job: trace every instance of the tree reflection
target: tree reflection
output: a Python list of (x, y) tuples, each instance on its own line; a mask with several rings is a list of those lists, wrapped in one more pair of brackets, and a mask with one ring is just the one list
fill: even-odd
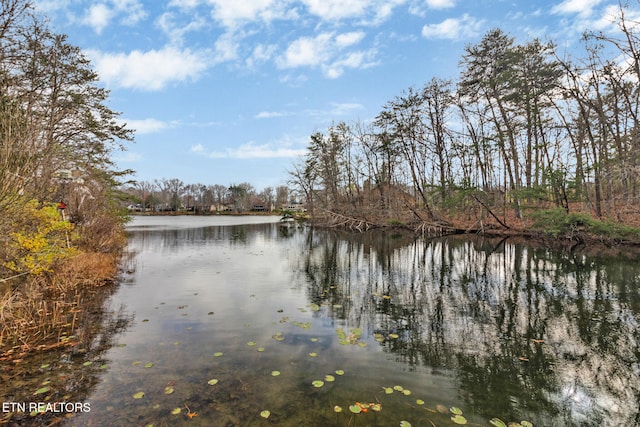
[(640, 391), (637, 326), (640, 312), (640, 267), (630, 259), (602, 254), (597, 256), (569, 249), (555, 250), (518, 241), (454, 237), (431, 239), (375, 232), (354, 235), (315, 230), (309, 231), (301, 249), (309, 297), (312, 303), (338, 305), (342, 309), (329, 311), (350, 325), (384, 338), (379, 342), (383, 349), (413, 368), (424, 366), (456, 376), (467, 409), (489, 418), (499, 414), (506, 419), (528, 419), (539, 425), (634, 425), (640, 418), (637, 402)]

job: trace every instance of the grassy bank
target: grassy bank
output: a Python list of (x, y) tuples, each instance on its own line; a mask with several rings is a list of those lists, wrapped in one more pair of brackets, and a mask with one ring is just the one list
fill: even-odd
[(77, 224), (70, 223), (54, 205), (30, 201), (24, 204), (21, 214), (9, 223), (4, 224), (1, 258), (0, 303), (0, 352), (3, 360), (19, 360), (31, 352), (63, 346), (72, 346), (77, 343), (84, 317), (91, 315), (85, 311), (87, 293), (112, 283), (117, 274), (119, 261), (126, 242), (122, 227), (124, 218), (115, 211), (101, 213), (90, 219)]

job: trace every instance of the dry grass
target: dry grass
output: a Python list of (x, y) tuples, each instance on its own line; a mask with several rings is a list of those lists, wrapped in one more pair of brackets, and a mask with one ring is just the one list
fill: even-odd
[(118, 259), (116, 255), (104, 253), (81, 253), (66, 261), (55, 269), (55, 273), (47, 276), (40, 276), (0, 295), (0, 353), (5, 353), (5, 357), (11, 359), (21, 356), (33, 350), (39, 350), (72, 344), (75, 340), (71, 338), (77, 329), (78, 316), (82, 313), (80, 304), (82, 292), (87, 288), (105, 285), (112, 282), (116, 275)]

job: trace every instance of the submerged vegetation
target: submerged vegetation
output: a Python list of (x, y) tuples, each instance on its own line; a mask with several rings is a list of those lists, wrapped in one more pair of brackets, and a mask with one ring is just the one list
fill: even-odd
[(131, 132), (115, 121), (119, 115), (107, 106), (108, 92), (98, 85), (98, 77), (79, 48), (68, 43), (66, 36), (52, 32), (43, 17), (36, 14), (29, 0), (2, 0), (0, 18), (0, 349), (3, 361), (13, 360), (17, 364), (34, 350), (80, 346), (90, 335), (85, 320), (93, 314), (80, 305), (82, 293), (111, 282), (115, 278), (119, 259), (125, 240), (121, 226), (126, 219), (117, 206), (119, 179), (129, 172), (115, 170), (110, 158), (112, 152), (123, 148), (122, 143), (131, 140)]
[[(521, 43), (499, 29), (490, 30), (477, 44), (467, 46), (460, 61), (459, 80), (434, 78), (419, 88), (410, 88), (386, 104), (372, 122), (339, 123), (310, 136), (307, 156), (292, 167), (291, 182), (305, 196), (314, 223), (360, 230), (380, 226), (399, 226), (438, 233), (459, 232), (500, 233), (528, 232), (532, 224), (541, 233), (557, 237), (588, 238), (593, 232), (598, 239), (609, 235), (615, 240), (640, 242), (640, 221), (640, 140), (637, 136), (640, 122), (637, 112), (640, 105), (640, 60), (637, 54), (640, 42), (637, 24), (625, 16), (626, 8), (622, 1), (607, 33), (591, 31), (584, 34), (581, 55), (576, 47), (573, 58), (561, 57), (554, 44), (535, 39)], [(554, 219), (547, 228), (543, 218)]]

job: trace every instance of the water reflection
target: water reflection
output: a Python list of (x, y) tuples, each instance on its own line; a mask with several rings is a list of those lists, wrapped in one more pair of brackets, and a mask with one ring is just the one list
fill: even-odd
[[(640, 268), (636, 258), (603, 253), (594, 255), (578, 250), (556, 250), (519, 241), (454, 237), (433, 239), (379, 231), (352, 235), (333, 231), (281, 227), (277, 224), (189, 224), (188, 220), (165, 224), (154, 218), (152, 224), (138, 223), (131, 228), (130, 249), (137, 254), (129, 270), (130, 276), (109, 304), (123, 309), (114, 319), (123, 319), (129, 329), (108, 327), (97, 357), (110, 365), (84, 392), (92, 407), (91, 413), (79, 414), (66, 425), (177, 425), (246, 426), (270, 423), (276, 425), (398, 425), (403, 418), (415, 425), (453, 425), (450, 415), (436, 412), (436, 404), (461, 407), (469, 421), (486, 427), (493, 416), (508, 421), (530, 420), (536, 426), (606, 426), (639, 424), (640, 381), (637, 322), (640, 314)], [(352, 415), (345, 409), (356, 401), (383, 403), (381, 413)], [(331, 384), (315, 390), (310, 382), (338, 369), (348, 373)], [(400, 384), (412, 389), (412, 396), (386, 395), (382, 388)], [(266, 408), (272, 412), (267, 422), (258, 415)], [(198, 417), (188, 419), (185, 408), (198, 412)], [(133, 400), (132, 394), (145, 391), (145, 399)], [(176, 392), (166, 396), (164, 390), (170, 383)], [(169, 414), (176, 407), (183, 408), (180, 417)], [(220, 380), (214, 388), (206, 383), (212, 377)], [(346, 411), (334, 414), (333, 406), (342, 405)], [(415, 402), (417, 398), (426, 401), (425, 408)], [(273, 369), (283, 373), (274, 380)], [(153, 361), (151, 369), (142, 366)]]
[(339, 315), (384, 336), (397, 334), (399, 339), (385, 339), (381, 345), (398, 360), (414, 368), (419, 365), (453, 371), (466, 409), (488, 418), (499, 415), (505, 419), (530, 419), (541, 425), (639, 425), (638, 329), (640, 270), (636, 261), (617, 257), (597, 257), (569, 251), (558, 251), (507, 241), (462, 238), (420, 239), (376, 233), (346, 237), (317, 232), (309, 234), (303, 261), (311, 299), (316, 303), (344, 301), (346, 309)]

